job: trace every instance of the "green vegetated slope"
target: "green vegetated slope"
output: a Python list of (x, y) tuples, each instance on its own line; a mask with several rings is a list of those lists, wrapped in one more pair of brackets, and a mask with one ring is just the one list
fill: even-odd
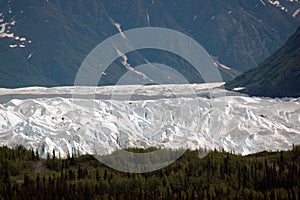
[[(220, 151), (210, 152), (205, 158), (199, 159), (199, 151), (188, 151), (179, 159), (169, 166), (154, 172), (139, 174), (134, 174), (119, 172), (105, 166), (92, 156), (88, 155), (73, 155), (61, 160), (55, 152), (46, 159), (42, 159), (33, 151), (26, 150), (22, 147), (11, 149), (4, 147), (0, 148), (0, 199), (244, 199), (300, 199), (300, 147), (295, 146), (291, 151), (273, 152), (263, 152), (247, 156), (236, 155)], [(135, 152), (148, 152), (156, 149), (143, 150), (137, 149), (129, 149)]]
[(300, 31), (300, 26), (294, 35), (292, 35), (283, 47), (278, 50), (263, 62), (256, 68), (245, 73), (239, 76), (233, 80), (226, 83), (225, 87), (231, 89), (239, 87), (246, 87), (241, 91), (253, 95), (259, 96), (280, 97), (300, 97)]

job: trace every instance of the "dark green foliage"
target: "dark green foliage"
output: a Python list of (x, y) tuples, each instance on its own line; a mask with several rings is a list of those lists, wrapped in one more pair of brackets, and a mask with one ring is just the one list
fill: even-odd
[[(300, 199), (300, 146), (294, 146), (292, 150), (279, 152), (263, 152), (247, 156), (236, 155), (224, 152), (210, 152), (204, 159), (199, 159), (199, 151), (188, 151), (179, 159), (169, 166), (160, 170), (143, 174), (132, 174), (119, 172), (106, 167), (90, 155), (74, 156), (63, 159), (55, 157), (38, 160), (31, 150), (26, 150), (22, 147), (11, 149), (4, 147), (0, 148), (0, 199), (244, 199)], [(146, 152), (139, 149), (129, 149), (133, 152)], [(151, 147), (147, 152), (155, 150)]]

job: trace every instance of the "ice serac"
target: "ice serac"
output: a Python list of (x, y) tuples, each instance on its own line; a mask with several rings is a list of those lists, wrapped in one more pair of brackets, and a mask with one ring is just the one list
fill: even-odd
[[(290, 149), (293, 144), (300, 144), (300, 98), (273, 99), (269, 98), (258, 98), (250, 97), (233, 92), (228, 92), (218, 87), (222, 84), (195, 84), (191, 85), (170, 85), (101, 87), (96, 89), (91, 87), (82, 87), (80, 91), (84, 94), (94, 92), (99, 95), (105, 95), (114, 92), (119, 97), (123, 95), (139, 96), (144, 95), (142, 100), (138, 98), (126, 101), (106, 99), (102, 96), (92, 101), (94, 107), (90, 107), (87, 99), (74, 99), (61, 96), (72, 93), (72, 87), (18, 89), (14, 90), (0, 89), (2, 95), (10, 95), (16, 98), (0, 105), (0, 144), (9, 146), (22, 145), (28, 148), (37, 148), (41, 156), (45, 157), (48, 152), (59, 151), (62, 157), (77, 150), (82, 154), (107, 154), (119, 148), (133, 147), (145, 148), (149, 147), (184, 148), (196, 149), (201, 147), (211, 149), (220, 148), (237, 153), (248, 154), (265, 150)], [(32, 99), (38, 95), (48, 94), (53, 93), (57, 97)], [(210, 93), (218, 93), (223, 95), (212, 95), (217, 97), (212, 99)]]

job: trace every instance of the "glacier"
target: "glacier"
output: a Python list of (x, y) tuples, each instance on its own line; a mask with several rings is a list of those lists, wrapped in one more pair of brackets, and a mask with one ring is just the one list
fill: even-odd
[[(225, 83), (211, 83), (207, 84), (187, 84), (136, 86), (137, 85), (94, 87), (58, 87), (50, 88), (34, 87), (14, 89), (8, 89), (0, 88), (0, 145), (11, 147), (22, 145), (27, 148), (37, 149), (41, 157), (45, 157), (54, 150), (64, 157), (75, 152), (82, 154), (98, 154), (102, 155), (109, 154), (115, 150), (130, 147), (146, 148), (151, 147), (169, 148), (176, 149), (182, 148), (197, 149), (201, 148), (212, 149), (223, 149), (229, 152), (245, 155), (266, 150), (272, 151), (290, 149), (293, 144), (300, 144), (300, 98), (287, 98), (277, 99), (258, 97), (252, 97), (236, 92), (227, 91), (221, 87)], [(92, 94), (93, 99), (89, 98)]]

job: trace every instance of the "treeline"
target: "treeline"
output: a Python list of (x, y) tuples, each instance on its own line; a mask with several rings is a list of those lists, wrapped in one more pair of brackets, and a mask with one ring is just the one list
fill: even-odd
[[(199, 159), (199, 151), (188, 151), (180, 158), (172, 164), (157, 171), (142, 174), (122, 173), (106, 167), (92, 156), (88, 155), (70, 155), (66, 159), (62, 159), (54, 152), (45, 159), (40, 158), (38, 153), (20, 146), (14, 149), (0, 147), (0, 199), (142, 199), (249, 199), (289, 199), (293, 200), (300, 199), (300, 146), (295, 146), (291, 151), (271, 152), (263, 152), (247, 156), (234, 155), (223, 151), (212, 151), (205, 158)], [(130, 151), (141, 152), (139, 148)]]

